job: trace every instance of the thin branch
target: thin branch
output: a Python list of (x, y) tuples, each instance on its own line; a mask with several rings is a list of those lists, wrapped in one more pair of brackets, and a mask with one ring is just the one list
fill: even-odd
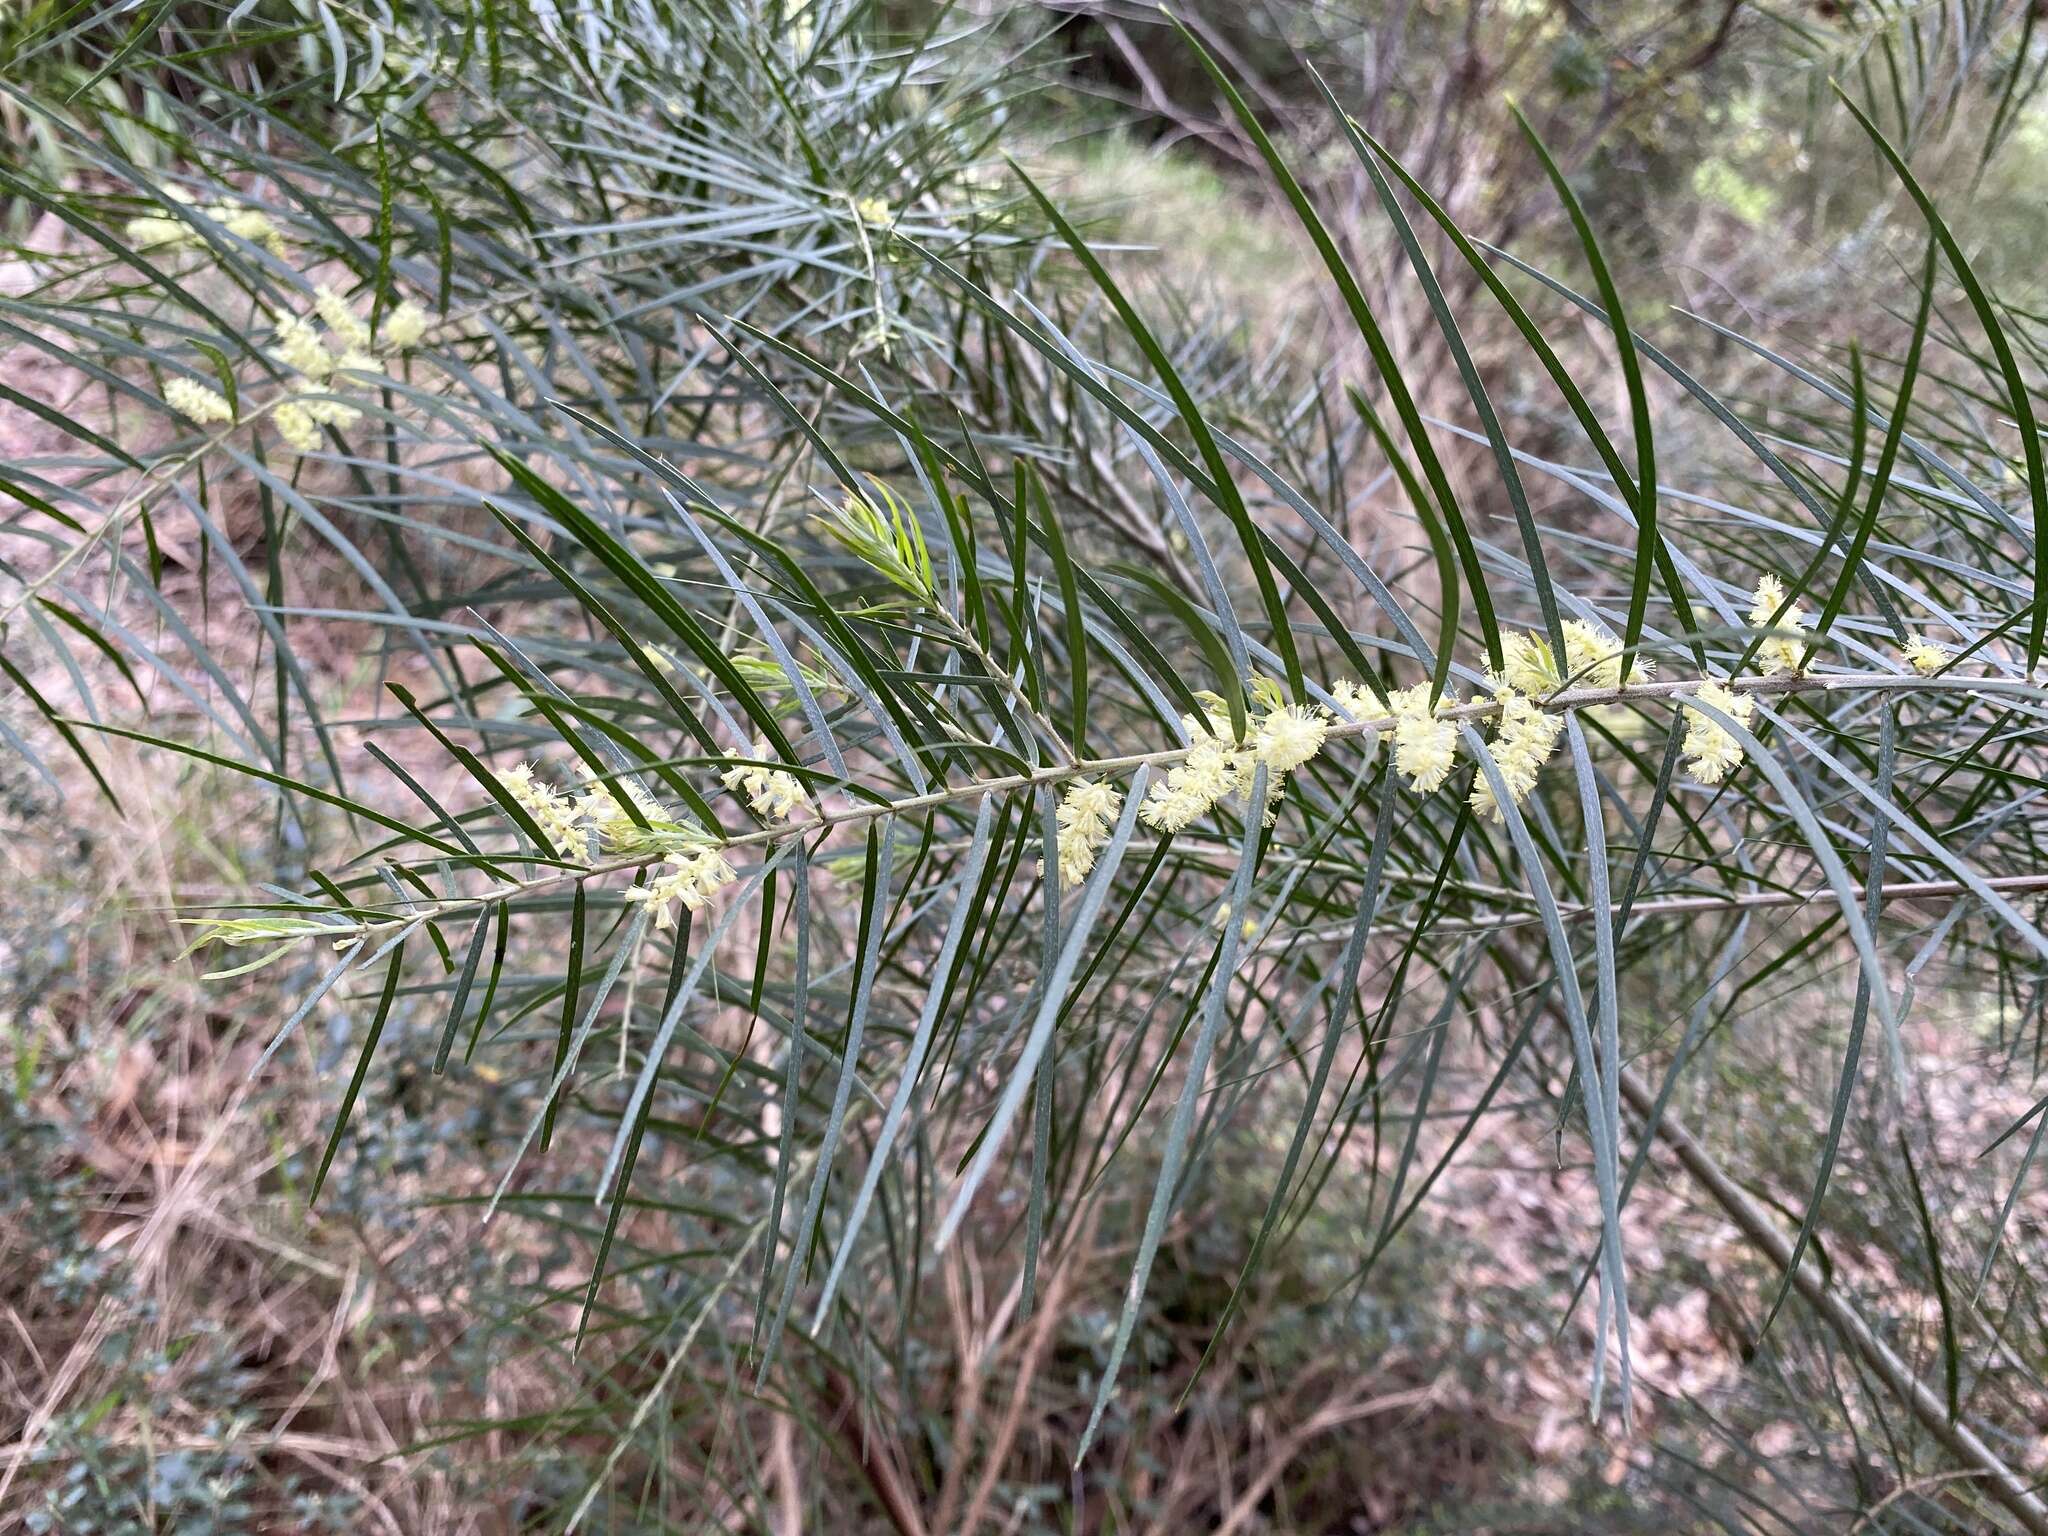
[[(1182, 761), (1196, 748), (1185, 746), (1141, 753), (1061, 763), (921, 794), (855, 806), (705, 844), (727, 851), (762, 846), (893, 816), (908, 815), (977, 799), (1085, 777), (1117, 777)], [(1724, 686), (1739, 694), (1766, 696), (1852, 691), (2048, 697), (2048, 687), (2023, 679), (1866, 672), (1825, 674), (1789, 674), (1725, 680)], [(646, 868), (674, 856), (667, 849), (563, 868), (529, 881), (503, 883), (479, 894), (420, 904), (391, 919), (322, 926), (316, 936), (337, 938), (484, 909), (512, 899), (605, 875)], [(1540, 702), (1551, 713), (1686, 696), (1700, 688), (1702, 679), (1664, 679), (1605, 688), (1561, 690)], [(1384, 715), (1356, 721), (1339, 721), (1329, 728), (1327, 739), (1338, 740), (1386, 732), (1396, 724), (1396, 716)], [(1477, 719), (1492, 716), (1499, 706), (1483, 700), (1440, 711), (1440, 719)], [(1939, 882), (1923, 894), (1942, 894)]]
[[(1791, 1276), (1793, 1286), (1846, 1345), (1858, 1355), (1898, 1401), (1951, 1456), (1981, 1473), (1987, 1493), (2016, 1519), (2029, 1536), (2048, 1536), (2048, 1507), (2035, 1492), (2033, 1483), (2019, 1474), (1962, 1420), (1950, 1421), (1945, 1403), (1825, 1279), (1816, 1262), (1803, 1262)], [(1680, 1165), (1733, 1222), (1746, 1240), (1782, 1273), (1792, 1269), (1792, 1243), (1763, 1206), (1722, 1169), (1719, 1163), (1668, 1105), (1659, 1113), (1656, 1090), (1632, 1067), (1618, 1063), (1619, 1091), (1639, 1120), (1666, 1146)], [(1504, 946), (1496, 951), (1496, 959), (1511, 980), (1525, 986), (1533, 980), (1534, 968), (1519, 952)]]
[[(1929, 1434), (1955, 1458), (1981, 1475), (1986, 1492), (2033, 1536), (2048, 1536), (2048, 1507), (2034, 1491), (2034, 1485), (2008, 1465), (1964, 1421), (1950, 1421), (1943, 1399), (1930, 1389), (1811, 1264), (1802, 1264), (1791, 1279), (1805, 1300), (1867, 1365)], [(1668, 1107), (1656, 1116), (1656, 1094), (1649, 1084), (1625, 1065), (1619, 1070), (1619, 1088), (1637, 1115), (1649, 1123), (1680, 1164), (1732, 1220), (1748, 1241), (1782, 1272), (1791, 1266), (1791, 1242), (1761, 1205), (1732, 1179)]]
[[(1631, 916), (1690, 914), (1804, 906), (1817, 901), (1832, 901), (1836, 894), (1830, 886), (1808, 889), (1678, 897), (1636, 902), (1630, 909)], [(1973, 888), (1957, 880), (1891, 882), (1877, 888), (1881, 903), (1969, 895)], [(1478, 918), (1441, 920), (1432, 925), (1432, 932), (1460, 933), (1485, 932), (1530, 925), (1541, 921), (1534, 912)], [(1980, 885), (2004, 894), (2048, 891), (2048, 874), (1991, 877), (1981, 880)], [(1303, 931), (1289, 937), (1307, 942), (1332, 941), (1348, 936), (1350, 924)], [(1565, 921), (1583, 920), (1602, 911), (1611, 914), (1620, 909), (1617, 901), (1602, 909), (1586, 906), (1560, 907), (1558, 916)], [(1483, 892), (1490, 899), (1522, 894), (1490, 891)]]

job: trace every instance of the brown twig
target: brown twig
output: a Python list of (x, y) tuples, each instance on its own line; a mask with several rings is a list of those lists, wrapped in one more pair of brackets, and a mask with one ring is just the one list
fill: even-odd
[[(2033, 1536), (2048, 1536), (2048, 1507), (2035, 1492), (2032, 1483), (2018, 1474), (1964, 1422), (1950, 1420), (1944, 1403), (1811, 1264), (1803, 1263), (1791, 1278), (1796, 1290), (1938, 1443), (1982, 1478), (1987, 1493)], [(1658, 1116), (1654, 1089), (1631, 1068), (1619, 1070), (1619, 1091), (1639, 1117), (1655, 1126), (1655, 1133), (1695, 1182), (1718, 1204), (1747, 1240), (1782, 1273), (1791, 1268), (1792, 1243), (1759, 1202), (1732, 1179), (1668, 1106)]]
[(882, 1452), (876, 1437), (867, 1432), (850, 1383), (838, 1371), (828, 1371), (827, 1379), (834, 1425), (842, 1434), (849, 1455), (868, 1482), (882, 1510), (899, 1536), (926, 1536), (915, 1493), (907, 1487), (901, 1471)]

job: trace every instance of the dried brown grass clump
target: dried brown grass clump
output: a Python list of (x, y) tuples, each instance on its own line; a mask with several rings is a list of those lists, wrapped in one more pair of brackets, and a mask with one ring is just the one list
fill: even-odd
[[(394, 1170), (386, 1204), (357, 1199), (306, 1210), (304, 1153), (323, 1139), (330, 1107), (311, 1034), (252, 1079), (266, 1030), (281, 1022), (291, 978), (260, 974), (233, 985), (201, 981), (164, 914), (173, 895), (260, 849), (267, 810), (245, 791), (198, 779), (181, 785), (115, 751), (101, 757), (129, 813), (118, 837), (91, 820), (91, 787), (62, 803), (23, 773), (10, 774), (4, 926), (9, 1087), (0, 1100), (0, 1320), (0, 1527), (127, 1530), (213, 1508), (221, 1529), (483, 1533), (516, 1528), (519, 1490), (483, 1475), (498, 1441), (416, 1454), (446, 1423), (500, 1412), (523, 1395), (528, 1369), (516, 1358), (472, 1381), (449, 1363), (467, 1327), (468, 1279), (448, 1257), (474, 1238), (475, 1216), (460, 1207), (417, 1221), (408, 1213), (428, 1166)], [(420, 1285), (435, 1268), (455, 1282), (446, 1291)]]

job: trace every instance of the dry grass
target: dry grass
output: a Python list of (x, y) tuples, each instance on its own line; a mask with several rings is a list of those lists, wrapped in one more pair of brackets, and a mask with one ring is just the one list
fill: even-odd
[(322, 1136), (328, 1103), (309, 1038), (280, 1071), (250, 1079), (265, 1027), (279, 1020), (280, 989), (261, 976), (239, 985), (202, 982), (164, 916), (186, 873), (249, 855), (235, 833), (259, 808), (205, 780), (166, 786), (161, 771), (111, 750), (101, 758), (130, 812), (119, 837), (95, 838), (89, 799), (19, 807), (9, 837), (8, 971), (24, 984), (10, 1000), (9, 1042), (17, 1076), (6, 1108), (11, 1186), (0, 1229), (6, 1327), (0, 1331), (0, 1519), (23, 1519), (83, 1475), (87, 1506), (134, 1520), (76, 1529), (183, 1529), (182, 1485), (161, 1470), (173, 1457), (232, 1494), (250, 1529), (286, 1529), (297, 1497), (338, 1495), (358, 1527), (400, 1533), (507, 1529), (460, 1460), (399, 1455), (465, 1404), (427, 1369), (462, 1317), (412, 1284), (408, 1250), (461, 1241), (460, 1217), (435, 1232), (350, 1203), (314, 1214), (303, 1206), (304, 1151)]

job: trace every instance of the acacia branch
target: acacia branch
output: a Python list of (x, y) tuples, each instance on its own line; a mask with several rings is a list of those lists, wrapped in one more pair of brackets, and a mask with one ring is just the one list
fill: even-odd
[[(1629, 908), (1631, 919), (1644, 916), (1710, 914), (1716, 912), (1805, 906), (1817, 901), (1832, 901), (1838, 896), (1831, 886), (1808, 889), (1675, 897), (1638, 901)], [(1958, 880), (1901, 881), (1884, 884), (1876, 892), (1881, 903), (1969, 895), (1980, 887), (2004, 894), (2048, 891), (2048, 873), (1984, 878), (1975, 887)], [(1525, 912), (1493, 916), (1442, 920), (1432, 925), (1432, 932), (1463, 933), (1486, 932), (1526, 926), (1540, 922), (1538, 913)], [(1593, 916), (1618, 912), (1622, 904), (1616, 899), (1603, 908), (1582, 905), (1559, 908), (1558, 915), (1562, 921), (1580, 921)], [(1306, 942), (1332, 942), (1349, 936), (1352, 924), (1346, 923), (1301, 932), (1297, 937)], [(1518, 897), (1522, 893), (1487, 890), (1487, 897)]]
[[(2048, 688), (2025, 678), (1990, 678), (1861, 671), (1857, 673), (1790, 674), (1722, 680), (1672, 679), (1631, 683), (1609, 688), (1563, 689), (1538, 702), (1551, 713), (1684, 697), (1695, 693), (1704, 681), (1717, 681), (1737, 694), (1769, 696), (1838, 692), (2048, 696)], [(763, 846), (865, 824), (879, 818), (914, 814), (1001, 794), (1086, 778), (1122, 777), (1149, 767), (1168, 767), (1187, 758), (1195, 748), (1191, 745), (1118, 756), (1056, 763), (1018, 773), (898, 798), (886, 798), (703, 844), (725, 851)], [(321, 926), (317, 935), (341, 940), (390, 932), (398, 927), (482, 910), (532, 894), (610, 874), (644, 869), (674, 857), (673, 850), (657, 849), (590, 863), (559, 863), (554, 872), (526, 881), (506, 882), (478, 894), (418, 904), (392, 917)], [(1397, 717), (1387, 714), (1358, 720), (1341, 720), (1329, 726), (1327, 740), (1374, 736), (1394, 728)], [(1491, 717), (1499, 706), (1488, 699), (1439, 711), (1439, 719), (1467, 720)], [(1942, 894), (1943, 883), (1935, 882), (1916, 894)], [(1653, 902), (1636, 910), (1659, 910)]]

